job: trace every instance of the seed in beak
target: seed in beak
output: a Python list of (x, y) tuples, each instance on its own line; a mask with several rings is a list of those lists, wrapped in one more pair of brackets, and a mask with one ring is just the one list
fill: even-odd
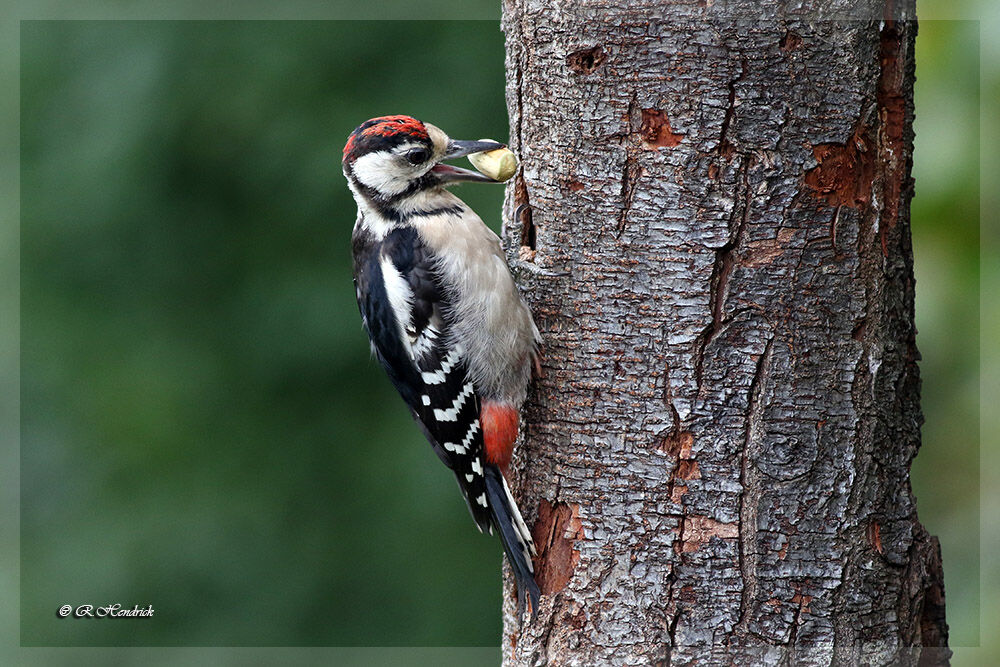
[(505, 147), (494, 150), (469, 154), (468, 157), (473, 166), (481, 173), (497, 181), (502, 182), (509, 180), (515, 173), (517, 165), (516, 157), (509, 148)]

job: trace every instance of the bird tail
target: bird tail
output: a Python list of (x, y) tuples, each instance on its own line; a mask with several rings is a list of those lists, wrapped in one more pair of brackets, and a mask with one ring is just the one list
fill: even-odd
[(523, 519), (504, 477), (497, 466), (488, 465), (484, 469), (487, 495), (493, 518), (493, 522), (499, 533), (502, 544), (512, 568), (517, 586), (518, 614), (523, 614), (526, 601), (530, 607), (533, 620), (537, 614), (540, 594), (539, 588), (534, 578), (531, 557), (537, 555), (531, 535)]

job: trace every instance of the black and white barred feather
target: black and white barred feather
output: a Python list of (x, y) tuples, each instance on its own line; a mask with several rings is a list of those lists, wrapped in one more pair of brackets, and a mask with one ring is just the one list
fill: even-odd
[(462, 346), (449, 340), (446, 301), (433, 267), (433, 259), (412, 227), (397, 228), (380, 240), (360, 225), (354, 237), (355, 276), (360, 310), (375, 353), (438, 456), (455, 474), (472, 516), (481, 531), (491, 529), (491, 517), (486, 495), (479, 416), (479, 398), (466, 372)]

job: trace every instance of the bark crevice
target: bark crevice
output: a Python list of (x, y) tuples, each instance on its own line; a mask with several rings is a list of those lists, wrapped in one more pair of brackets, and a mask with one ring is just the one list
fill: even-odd
[(629, 101), (626, 120), (627, 127), (624, 143), (626, 152), (621, 177), (621, 210), (616, 231), (615, 237), (620, 238), (625, 229), (634, 200), (637, 186), (641, 173), (638, 157), (641, 128), (641, 112), (634, 92)]
[(743, 78), (745, 74), (747, 66), (747, 59), (741, 59), (740, 73), (728, 81), (727, 85), (728, 97), (725, 112), (721, 126), (717, 150), (717, 154), (725, 159), (730, 160), (735, 152), (735, 146), (729, 141), (728, 136), (729, 129), (735, 114), (736, 98), (737, 94), (736, 87)]
[(756, 597), (758, 584), (756, 575), (757, 563), (757, 507), (760, 491), (759, 473), (753, 460), (759, 449), (759, 444), (763, 437), (763, 398), (770, 368), (774, 339), (773, 335), (768, 338), (763, 351), (760, 355), (748, 392), (745, 425), (745, 437), (740, 468), (740, 508), (738, 524), (739, 540), (739, 563), (743, 582), (736, 630), (738, 635), (748, 635), (752, 600)]

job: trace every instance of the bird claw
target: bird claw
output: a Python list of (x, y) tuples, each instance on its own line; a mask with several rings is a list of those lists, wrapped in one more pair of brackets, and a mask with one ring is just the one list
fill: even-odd
[(514, 220), (521, 221), (522, 215), (526, 209), (530, 210), (529, 204), (522, 203), (517, 206), (514, 212)]
[(571, 274), (567, 271), (551, 271), (543, 268), (531, 261), (528, 261), (518, 258), (511, 260), (511, 267), (518, 276), (525, 275), (532, 277), (559, 278), (569, 277)]

